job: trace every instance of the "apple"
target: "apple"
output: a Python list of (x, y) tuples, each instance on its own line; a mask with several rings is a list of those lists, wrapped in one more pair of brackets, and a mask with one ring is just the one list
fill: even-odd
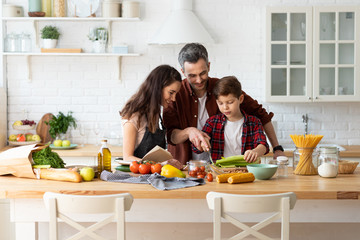
[(69, 140), (63, 140), (62, 143), (62, 147), (69, 147), (71, 143)]
[(58, 139), (59, 140), (55, 140), (53, 143), (55, 147), (62, 147), (62, 140)]
[(41, 141), (41, 140), (40, 136), (35, 134), (36, 135), (32, 135), (32, 141)]
[(80, 174), (84, 181), (89, 181), (93, 180), (93, 179), (95, 175), (94, 169), (90, 167), (84, 167), (80, 170)]
[(26, 141), (33, 141), (33, 134), (29, 133), (28, 133), (24, 136), (26, 136)]
[(13, 124), (13, 126), (18, 126), (23, 125), (22, 121), (15, 121)]
[(17, 141), (17, 136), (14, 134), (13, 134), (9, 136), (9, 141)]
[(17, 141), (20, 142), (25, 142), (26, 140), (26, 138), (24, 134), (18, 134), (17, 137)]

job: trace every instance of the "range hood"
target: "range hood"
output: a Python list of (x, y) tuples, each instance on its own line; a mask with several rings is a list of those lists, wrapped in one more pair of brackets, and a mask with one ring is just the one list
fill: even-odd
[(148, 43), (151, 44), (182, 44), (194, 42), (203, 43), (214, 43), (214, 40), (212, 38), (195, 15), (192, 10), (192, 0), (173, 0), (173, 6), (172, 10), (167, 18), (157, 32)]

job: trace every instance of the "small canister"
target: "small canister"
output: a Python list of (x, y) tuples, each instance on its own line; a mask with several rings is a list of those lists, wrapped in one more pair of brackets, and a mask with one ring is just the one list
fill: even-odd
[(131, 1), (124, 1), (122, 4), (122, 17), (127, 18), (136, 18), (140, 17), (140, 13), (139, 2)]
[(19, 39), (18, 34), (12, 33), (9, 34), (8, 33), (5, 39), (5, 51), (8, 52), (19, 52), (20, 47), (19, 43)]
[(333, 178), (337, 176), (338, 172), (339, 159), (338, 158), (338, 148), (336, 147), (320, 147), (319, 150), (320, 153), (319, 158), (318, 174), (322, 177)]
[(41, 0), (29, 0), (28, 2), (29, 10), (28, 8), (29, 12), (41, 12), (42, 8)]
[(104, 0), (104, 2), (102, 4), (102, 17), (107, 18), (120, 17), (121, 13), (121, 3), (117, 0)]
[(11, 4), (4, 4), (3, 7), (3, 17), (24, 17), (24, 13), (23, 8), (22, 6), (19, 6)]
[(288, 158), (285, 156), (281, 156), (277, 157), (277, 163), (278, 167), (277, 172), (277, 177), (287, 177), (288, 175)]

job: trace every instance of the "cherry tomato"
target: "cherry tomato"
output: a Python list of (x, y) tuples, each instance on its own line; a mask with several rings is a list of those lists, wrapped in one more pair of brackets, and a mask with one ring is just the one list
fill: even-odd
[(139, 168), (140, 164), (136, 161), (132, 161), (134, 162), (131, 162), (130, 167), (130, 171), (134, 173), (139, 173)]
[(139, 172), (142, 174), (146, 174), (150, 173), (151, 169), (151, 165), (149, 164), (144, 163), (146, 164), (140, 164), (139, 168)]
[(200, 168), (201, 172), (205, 172), (205, 166), (201, 166)]
[(161, 172), (162, 167), (161, 164), (158, 163), (156, 164), (151, 165), (151, 173), (155, 173), (156, 172), (160, 174)]
[(199, 174), (198, 173), (197, 178), (205, 178), (205, 175)]
[(207, 176), (207, 180), (208, 182), (212, 182), (213, 180), (213, 175), (210, 173), (208, 173)]
[(191, 177), (197, 177), (197, 172), (193, 171), (190, 171), (189, 174)]
[(200, 168), (199, 167), (195, 167), (193, 171), (198, 172), (200, 171)]

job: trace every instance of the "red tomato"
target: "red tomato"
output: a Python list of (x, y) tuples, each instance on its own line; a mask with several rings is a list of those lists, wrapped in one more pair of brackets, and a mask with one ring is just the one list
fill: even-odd
[(199, 167), (195, 167), (193, 171), (197, 173), (198, 171), (199, 173), (200, 169)]
[(197, 172), (193, 171), (190, 171), (189, 174), (191, 177), (197, 177)]
[(24, 134), (18, 134), (17, 136), (17, 140), (18, 142), (22, 142), (26, 141), (26, 138)]
[(205, 178), (205, 175), (199, 174), (198, 173), (197, 178)]
[(133, 161), (130, 165), (130, 171), (134, 173), (139, 173), (139, 168), (140, 164), (136, 161)]
[(151, 165), (151, 173), (155, 173), (156, 172), (160, 174), (161, 172), (162, 167), (161, 164), (158, 163), (156, 164)]
[(210, 173), (208, 173), (207, 176), (207, 180), (208, 182), (212, 182), (213, 180), (213, 175)]
[(201, 166), (200, 168), (201, 172), (205, 172), (205, 166)]
[(151, 169), (151, 165), (149, 164), (144, 163), (146, 164), (140, 164), (139, 168), (139, 172), (142, 174), (146, 174), (150, 173)]

